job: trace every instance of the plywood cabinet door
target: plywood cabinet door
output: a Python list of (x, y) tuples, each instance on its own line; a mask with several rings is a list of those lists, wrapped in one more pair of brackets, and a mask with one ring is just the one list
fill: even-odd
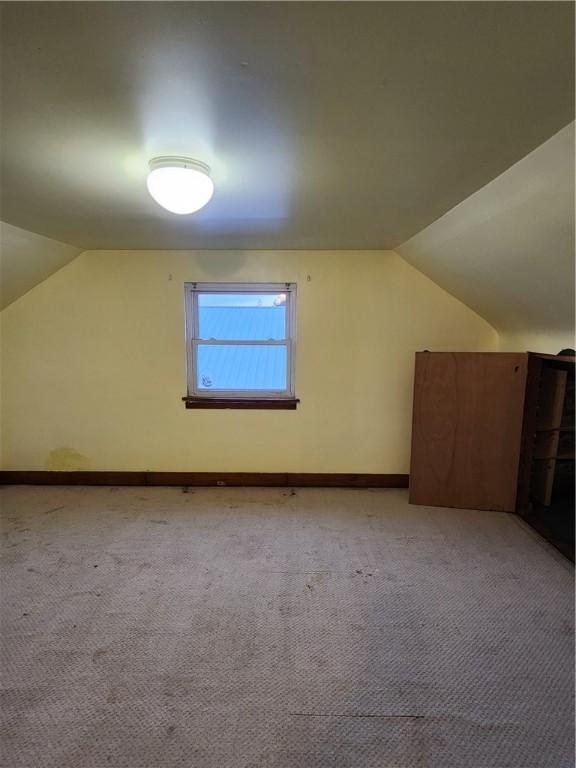
[(515, 510), (528, 357), (525, 353), (416, 353), (410, 487), (410, 502), (415, 504), (478, 509), (511, 511)]

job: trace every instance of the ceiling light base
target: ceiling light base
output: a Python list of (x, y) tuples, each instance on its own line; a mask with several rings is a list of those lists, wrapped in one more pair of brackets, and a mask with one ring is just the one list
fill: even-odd
[(147, 181), (148, 192), (158, 204), (170, 212), (181, 215), (191, 214), (199, 210), (207, 204), (213, 195), (214, 185), (210, 177), (210, 169), (208, 165), (198, 160), (181, 156), (159, 156), (151, 160), (149, 164), (150, 170)]
[(210, 167), (201, 161), (182, 156), (160, 156), (154, 158), (149, 161), (149, 167), (150, 171), (160, 168), (168, 167), (181, 168), (185, 168), (199, 171), (209, 176), (210, 174)]

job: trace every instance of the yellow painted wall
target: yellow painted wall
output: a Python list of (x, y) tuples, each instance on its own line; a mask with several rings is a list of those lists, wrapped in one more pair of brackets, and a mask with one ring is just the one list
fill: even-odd
[[(2, 314), (3, 394), (3, 465), (5, 469), (207, 471), (258, 471), (399, 473), (408, 472), (414, 351), (421, 350), (497, 350), (497, 334), (486, 322), (392, 252), (221, 252), (87, 251), (5, 309)], [(180, 398), (185, 394), (185, 362), (183, 300), (184, 281), (219, 281), (256, 282), (293, 281), (298, 284), (296, 386), (301, 403), (297, 411), (264, 411), (186, 410)]]

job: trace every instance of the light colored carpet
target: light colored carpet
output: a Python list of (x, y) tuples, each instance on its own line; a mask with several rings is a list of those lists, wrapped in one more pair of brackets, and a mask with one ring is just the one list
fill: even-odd
[(409, 507), (405, 491), (242, 489), (77, 488), (5, 487), (0, 494), (3, 507), (4, 767), (22, 768), (572, 768), (573, 567), (512, 514)]

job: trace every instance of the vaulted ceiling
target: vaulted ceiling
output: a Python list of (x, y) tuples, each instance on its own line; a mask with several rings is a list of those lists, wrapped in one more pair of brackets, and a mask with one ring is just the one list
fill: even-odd
[[(500, 311), (466, 290), (466, 282), (476, 280), (477, 293), (494, 287), (477, 279), (480, 252), (449, 257), (432, 248), (414, 248), (412, 238), (541, 145), (574, 119), (574, 6), (566, 2), (162, 3), (2, 2), (2, 99), (1, 170), (2, 218), (12, 227), (1, 234), (5, 265), (12, 261), (26, 229), (57, 242), (51, 251), (63, 260), (83, 248), (238, 248), (379, 249), (401, 247), (404, 256), (492, 321), (508, 323)], [(145, 186), (148, 159), (159, 154), (186, 154), (210, 163), (217, 190), (211, 204), (194, 216), (179, 217), (162, 210), (149, 198)], [(540, 280), (541, 270), (533, 256), (523, 265), (519, 249), (512, 262)], [(485, 261), (485, 267), (496, 271), (507, 263), (507, 252)], [(523, 218), (538, 220), (538, 209)], [(45, 276), (37, 272), (27, 287)], [(509, 280), (510, 267), (501, 272)]]
[[(197, 2), (6, 2), (2, 10), (2, 218), (9, 223), (82, 248), (392, 248), (406, 240), (531, 151), (573, 119), (573, 4), (560, 2), (348, 2)], [(195, 216), (179, 217), (162, 210), (149, 198), (145, 185), (148, 159), (163, 154), (187, 154), (211, 164), (217, 192), (209, 205)]]
[(57, 241), (0, 221), (0, 310), (8, 305), (76, 257), (83, 250), (75, 246)]

